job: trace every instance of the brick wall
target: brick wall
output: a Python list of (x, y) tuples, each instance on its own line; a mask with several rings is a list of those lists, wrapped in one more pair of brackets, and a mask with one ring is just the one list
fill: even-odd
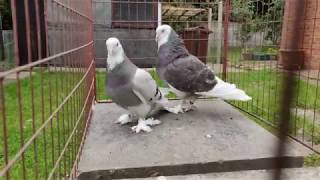
[[(298, 48), (304, 52), (305, 68), (310, 69), (320, 69), (320, 0), (286, 0), (285, 7), (282, 32), (281, 45), (281, 50), (289, 50), (295, 47), (290, 47), (291, 42), (297, 43)], [(295, 17), (294, 13), (298, 13), (295, 10), (297, 6), (301, 6), (299, 8), (303, 17), (298, 19), (299, 25), (298, 23), (299, 28), (298, 31), (293, 28), (293, 24), (298, 20), (293, 18)], [(297, 1), (304, 1), (304, 6), (298, 5)], [(294, 33), (298, 33), (301, 35), (301, 39), (297, 39), (298, 35)]]

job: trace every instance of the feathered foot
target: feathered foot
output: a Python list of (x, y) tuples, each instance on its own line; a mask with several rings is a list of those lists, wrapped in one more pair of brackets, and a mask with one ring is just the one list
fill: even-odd
[(166, 110), (170, 112), (175, 114), (184, 113), (195, 109), (197, 107), (193, 105), (195, 104), (194, 103), (196, 99), (196, 97), (188, 97), (190, 98), (183, 99), (183, 101), (178, 105), (172, 108), (170, 107), (165, 107)]
[(151, 132), (152, 131), (151, 126), (153, 126), (157, 125), (161, 123), (162, 122), (153, 118), (149, 118), (147, 119), (140, 119), (138, 120), (138, 124), (135, 126), (131, 127), (132, 131), (135, 131), (133, 132), (138, 133), (142, 131), (149, 132)]
[(129, 114), (124, 114), (120, 116), (115, 122), (117, 124), (121, 124), (122, 125), (132, 122), (133, 120), (132, 116)]

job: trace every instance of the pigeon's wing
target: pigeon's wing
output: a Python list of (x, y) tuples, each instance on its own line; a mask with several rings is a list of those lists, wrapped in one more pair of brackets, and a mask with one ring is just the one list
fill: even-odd
[(162, 100), (164, 98), (163, 97), (158, 87), (157, 86), (155, 81), (149, 73), (142, 69), (138, 69), (136, 72), (134, 77), (132, 81), (133, 85), (133, 90), (141, 100), (145, 103), (151, 103)]
[(165, 74), (165, 80), (172, 86), (177, 89), (181, 91), (188, 92), (202, 92), (211, 90), (215, 86), (217, 82), (213, 73), (209, 68), (196, 57), (192, 55), (182, 57), (175, 60), (166, 67)]

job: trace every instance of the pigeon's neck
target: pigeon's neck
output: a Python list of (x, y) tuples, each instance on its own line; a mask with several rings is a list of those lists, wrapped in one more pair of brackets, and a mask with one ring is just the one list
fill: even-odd
[(159, 49), (159, 65), (166, 65), (181, 57), (185, 57), (189, 55), (188, 51), (185, 47), (183, 40), (178, 37), (174, 37), (169, 41), (161, 46)]
[(162, 38), (160, 39), (158, 43), (158, 50), (159, 50), (161, 46), (167, 43), (168, 41), (169, 36), (166, 36), (168, 37)]
[(114, 87), (123, 86), (130, 82), (131, 80), (134, 76), (137, 70), (137, 67), (125, 56), (123, 62), (115, 67), (113, 70), (108, 71), (108, 80), (109, 78), (108, 84), (111, 86), (109, 87)]
[(109, 55), (108, 54), (107, 65), (109, 71), (110, 71), (114, 69), (120, 64), (124, 62), (124, 56), (123, 52), (120, 52), (120, 53)]

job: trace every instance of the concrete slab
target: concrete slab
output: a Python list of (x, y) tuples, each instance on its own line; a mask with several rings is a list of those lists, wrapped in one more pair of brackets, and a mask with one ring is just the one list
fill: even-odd
[[(162, 175), (170, 176), (174, 175), (197, 174), (213, 172), (220, 172), (245, 170), (269, 169), (274, 167), (273, 163), (275, 150), (278, 139), (273, 135), (250, 120), (225, 102), (217, 100), (200, 100), (195, 104), (199, 109), (187, 113), (178, 115), (165, 113), (158, 117), (162, 122), (162, 124), (153, 128), (152, 133), (133, 134), (130, 130), (130, 126), (120, 126), (112, 122), (125, 112), (114, 104), (98, 104), (95, 108), (95, 112), (89, 129), (89, 133), (85, 143), (79, 166), (80, 175), (78, 180), (83, 180), (133, 178), (139, 178)], [(301, 167), (303, 163), (303, 158), (309, 151), (299, 144), (293, 142), (289, 142), (290, 150), (285, 157), (291, 161), (284, 167)]]
[[(239, 180), (237, 179), (246, 180), (269, 180), (273, 179), (273, 175), (274, 171), (272, 170), (252, 170), (248, 171), (244, 171), (230, 172), (220, 173), (198, 174), (194, 175), (176, 176), (167, 177), (163, 176), (151, 178), (147, 178), (131, 179), (130, 180), (214, 180)], [(283, 169), (281, 177), (282, 180), (319, 180), (320, 178), (320, 168), (318, 167), (313, 167), (311, 168), (299, 168)], [(121, 179), (124, 180), (128, 180), (130, 179)]]

